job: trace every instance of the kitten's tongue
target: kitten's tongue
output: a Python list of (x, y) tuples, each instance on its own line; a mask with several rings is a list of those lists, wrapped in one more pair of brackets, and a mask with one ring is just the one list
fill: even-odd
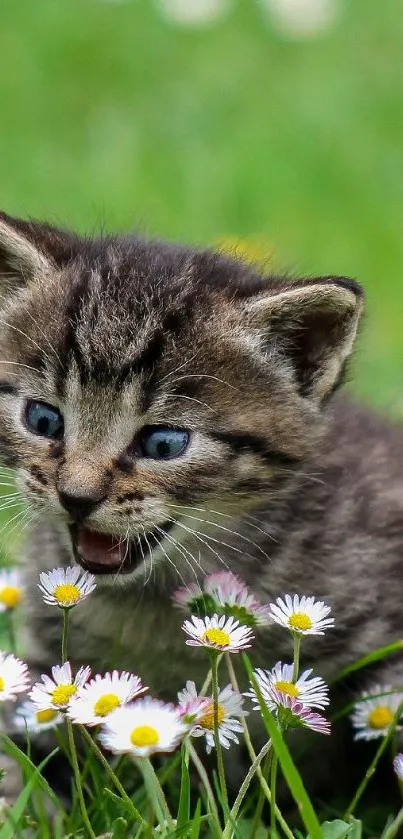
[(125, 546), (118, 537), (108, 534), (92, 531), (88, 529), (81, 529), (77, 535), (77, 548), (81, 557), (89, 568), (99, 566), (103, 566), (113, 568), (118, 568), (124, 560), (125, 554)]

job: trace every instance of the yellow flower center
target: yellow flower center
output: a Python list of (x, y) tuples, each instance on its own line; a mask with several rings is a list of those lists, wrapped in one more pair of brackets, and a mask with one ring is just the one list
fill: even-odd
[[(199, 719), (198, 724), (204, 728), (211, 730), (215, 729), (214, 728), (214, 705), (210, 704), (207, 708), (203, 716)], [(224, 706), (218, 703), (217, 714), (217, 720), (219, 725), (224, 721), (226, 714)]]
[(229, 634), (222, 630), (217, 628), (208, 628), (203, 635), (202, 640), (221, 647), (228, 645), (230, 642), (230, 638)]
[(394, 718), (394, 714), (392, 712), (389, 707), (383, 706), (378, 706), (369, 714), (368, 721), (369, 725), (373, 728), (378, 729), (382, 729), (386, 727), (391, 724)]
[(297, 686), (293, 682), (278, 680), (280, 681), (275, 682), (275, 686), (277, 690), (291, 697), (298, 697), (300, 692)]
[(306, 614), (301, 612), (294, 612), (289, 618), (289, 625), (293, 630), (300, 631), (311, 629), (312, 625), (312, 621), (310, 617)]
[(117, 695), (112, 693), (102, 695), (96, 702), (94, 706), (94, 713), (99, 716), (105, 716), (121, 705), (121, 701)]
[(159, 732), (154, 727), (147, 725), (141, 725), (133, 729), (130, 735), (130, 740), (133, 745), (137, 747), (152, 746), (158, 744), (160, 737)]
[(79, 588), (75, 585), (68, 583), (64, 583), (56, 586), (54, 591), (54, 595), (59, 605), (65, 607), (73, 605), (79, 601), (81, 596)]
[(0, 677), (0, 691), (3, 691), (5, 687), (5, 682), (3, 677)]
[(77, 687), (73, 684), (59, 684), (53, 691), (51, 695), (52, 700), (55, 705), (62, 706), (66, 705), (71, 697), (77, 692)]
[(14, 608), (20, 604), (22, 597), (22, 592), (20, 588), (16, 586), (4, 586), (0, 591), (0, 600), (6, 607), (10, 609)]
[(51, 721), (55, 719), (58, 715), (58, 711), (51, 709), (41, 710), (36, 712), (35, 715), (36, 721), (39, 723), (46, 723)]

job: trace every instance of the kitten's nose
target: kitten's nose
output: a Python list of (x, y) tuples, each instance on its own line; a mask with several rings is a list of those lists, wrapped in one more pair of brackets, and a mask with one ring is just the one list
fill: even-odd
[(82, 491), (76, 493), (61, 491), (60, 489), (58, 493), (60, 502), (67, 512), (71, 514), (76, 521), (81, 521), (88, 517), (97, 504), (99, 504), (107, 496), (102, 492), (83, 493)]

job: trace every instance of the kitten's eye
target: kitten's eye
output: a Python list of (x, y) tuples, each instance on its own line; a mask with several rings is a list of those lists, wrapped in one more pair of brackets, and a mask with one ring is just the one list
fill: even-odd
[(46, 403), (32, 400), (28, 400), (25, 410), (25, 423), (28, 429), (34, 433), (47, 438), (54, 439), (59, 439), (63, 437), (64, 429), (64, 424), (63, 417), (58, 409)]
[(168, 459), (176, 457), (182, 454), (188, 445), (189, 439), (189, 433), (184, 430), (171, 428), (163, 426), (148, 427), (144, 429), (139, 440), (140, 451), (143, 456), (156, 459)]

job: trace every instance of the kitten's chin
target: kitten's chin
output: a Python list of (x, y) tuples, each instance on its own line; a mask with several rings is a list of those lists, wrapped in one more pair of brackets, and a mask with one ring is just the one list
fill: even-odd
[(138, 535), (135, 540), (127, 540), (115, 535), (92, 530), (78, 525), (73, 525), (69, 527), (75, 561), (92, 574), (101, 575), (132, 574), (146, 559), (151, 550), (161, 541), (161, 531), (168, 532), (173, 526), (174, 522), (169, 521), (160, 525), (155, 530), (150, 530), (143, 536)]

